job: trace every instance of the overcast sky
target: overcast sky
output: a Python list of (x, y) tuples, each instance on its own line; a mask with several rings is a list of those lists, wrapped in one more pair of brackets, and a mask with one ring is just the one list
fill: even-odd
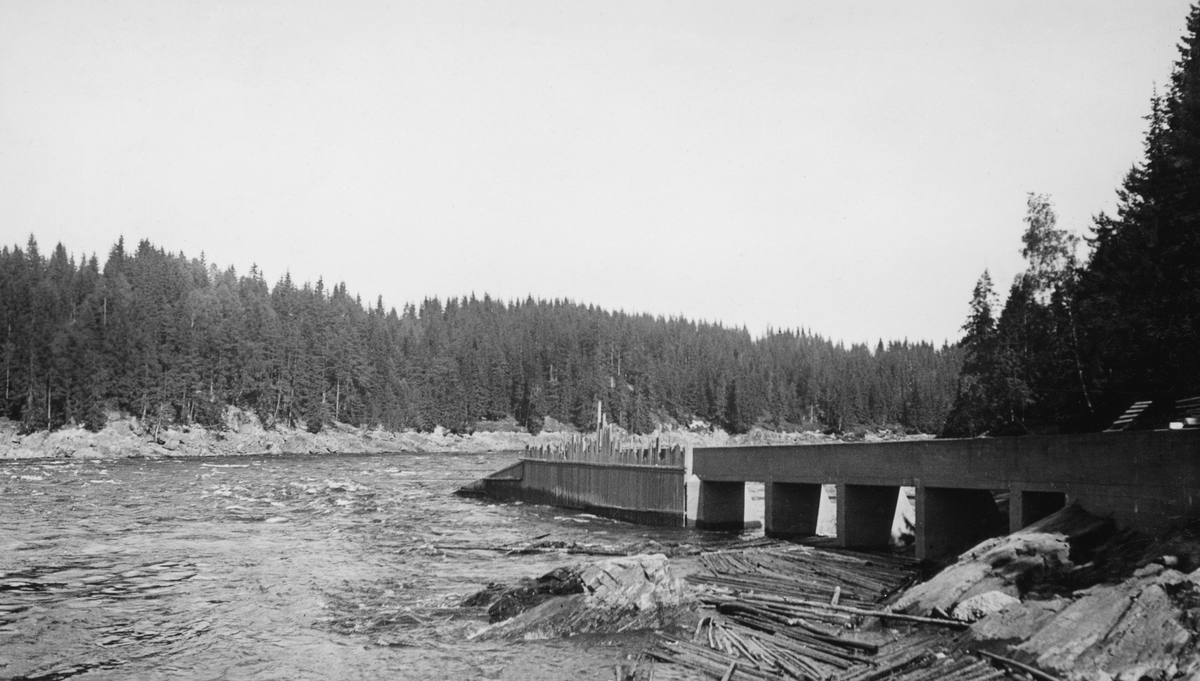
[(988, 267), (1002, 295), (1019, 269), (1026, 192), (1050, 193), (1064, 226), (1084, 234), (1094, 214), (1113, 208), (1120, 179), (1139, 158), (1153, 84), (1167, 83), (1187, 14), (1187, 0), (1052, 2), (558, 2), (295, 2), (84, 2), (0, 0), (0, 243), (23, 245), (32, 232), (45, 254), (60, 240), (74, 254), (104, 256), (120, 235), (246, 272), (256, 262), (273, 284), (287, 270), (299, 281), (346, 282), (350, 291), (395, 307), (433, 295), (565, 298), (610, 308), (744, 325), (753, 333), (802, 326), (846, 343), (887, 339), (957, 340), (975, 279)]

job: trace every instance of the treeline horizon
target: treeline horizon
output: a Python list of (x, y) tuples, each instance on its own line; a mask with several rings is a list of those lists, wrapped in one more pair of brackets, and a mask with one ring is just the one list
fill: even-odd
[(98, 431), (114, 409), (162, 424), (222, 425), (226, 405), (253, 411), (267, 427), (284, 425), (317, 431), (334, 422), (390, 429), (472, 431), (477, 422), (511, 418), (536, 433), (547, 416), (586, 430), (594, 427), (598, 401), (610, 421), (636, 433), (699, 419), (737, 434), (755, 427), (841, 431), (871, 427), (938, 434), (953, 401), (962, 357), (957, 345), (896, 341), (845, 346), (805, 330), (771, 330), (756, 340), (747, 330), (677, 318), (615, 312), (565, 300), (498, 301), (489, 297), (433, 298), (395, 310), (348, 295), (345, 284), (296, 284), (287, 273), (270, 287), (256, 266), (245, 275), (141, 241), (131, 252), (120, 238), (102, 264), (95, 255), (76, 260), (61, 243), (45, 258), (32, 234), (25, 245), (0, 248), (0, 349), (4, 386), (0, 412), (30, 432), (77, 424)]

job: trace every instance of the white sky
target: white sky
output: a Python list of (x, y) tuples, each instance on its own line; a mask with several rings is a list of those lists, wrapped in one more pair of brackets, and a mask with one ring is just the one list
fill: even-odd
[(246, 270), (256, 262), (273, 284), (288, 269), (298, 281), (346, 282), (351, 291), (395, 307), (433, 295), (568, 298), (609, 308), (745, 325), (753, 332), (800, 326), (845, 341), (958, 339), (973, 284), (987, 266), (1002, 296), (1019, 268), (1026, 191), (1051, 194), (1063, 225), (1083, 234), (1092, 215), (1114, 207), (1116, 187), (1139, 157), (1153, 85), (1167, 82), (1187, 13), (1188, 0), (1042, 2), (613, 2), (297, 2), (84, 2), (0, 0), (0, 243), (23, 245), (31, 232), (46, 254), (59, 240), (74, 254), (104, 257), (119, 235)]

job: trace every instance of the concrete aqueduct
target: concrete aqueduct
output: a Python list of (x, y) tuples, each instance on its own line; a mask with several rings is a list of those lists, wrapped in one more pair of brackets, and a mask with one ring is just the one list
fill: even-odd
[[(821, 484), (837, 484), (837, 543), (844, 547), (863, 547), (887, 544), (900, 486), (916, 487), (915, 525), (917, 557), (924, 559), (956, 554), (999, 530), (1016, 531), (1074, 501), (1093, 514), (1112, 517), (1119, 525), (1154, 532), (1188, 519), (1200, 518), (1200, 430), (1163, 430), (1057, 436), (790, 446), (695, 448), (692, 471), (700, 480), (695, 524), (701, 529), (736, 530), (743, 526), (745, 481), (764, 482), (765, 496), (764, 530), (771, 537), (795, 537), (815, 534)], [(1008, 523), (998, 512), (992, 491), (1009, 492)]]

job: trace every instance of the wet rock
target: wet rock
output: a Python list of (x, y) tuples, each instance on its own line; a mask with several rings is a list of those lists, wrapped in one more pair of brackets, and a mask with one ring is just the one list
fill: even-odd
[[(488, 610), (489, 621), (493, 623), (509, 619), (555, 596), (583, 593), (584, 586), (577, 572), (569, 568), (559, 568), (528, 583), (501, 592), (491, 604)], [(489, 591), (485, 589), (482, 593)]]
[(501, 583), (491, 582), (485, 588), (469, 596), (459, 604), (463, 607), (485, 607), (489, 606), (493, 603), (504, 593), (510, 589)]
[[(676, 626), (689, 626), (695, 623), (695, 598), (684, 582), (671, 572), (668, 560), (662, 553), (609, 559), (588, 565), (559, 569), (543, 577), (548, 587), (564, 591), (566, 595), (549, 595), (535, 605), (478, 632), (475, 638), (508, 638), (541, 639), (587, 633), (608, 633)], [(489, 611), (497, 610), (506, 597), (503, 593)]]

